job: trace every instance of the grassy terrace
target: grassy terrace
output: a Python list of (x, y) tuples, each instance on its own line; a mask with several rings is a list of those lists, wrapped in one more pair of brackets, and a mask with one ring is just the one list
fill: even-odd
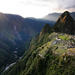
[(51, 42), (47, 42), (49, 43), (44, 44), (41, 48), (39, 53), (43, 55), (44, 56), (48, 50), (51, 44)]

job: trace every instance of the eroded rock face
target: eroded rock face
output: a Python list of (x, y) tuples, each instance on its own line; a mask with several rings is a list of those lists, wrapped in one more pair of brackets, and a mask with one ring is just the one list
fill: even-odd
[(68, 11), (67, 11), (63, 13), (58, 19), (54, 27), (55, 31), (58, 32), (66, 33), (71, 34), (75, 34), (75, 24), (74, 20), (70, 15)]

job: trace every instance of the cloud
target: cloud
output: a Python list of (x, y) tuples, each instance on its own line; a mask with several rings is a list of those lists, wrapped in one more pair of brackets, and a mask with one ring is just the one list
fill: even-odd
[[(43, 13), (45, 12), (42, 12), (43, 11), (48, 11), (48, 13), (57, 12), (62, 12), (67, 10), (70, 11), (75, 11), (75, 0), (22, 0), (22, 3), (25, 7), (25, 5), (32, 7), (30, 6), (33, 6), (33, 8), (36, 7), (34, 10), (36, 10), (37, 7), (37, 12), (38, 11), (41, 10), (42, 14)], [(20, 1), (21, 1), (21, 0), (20, 0)], [(32, 9), (32, 8), (31, 8), (31, 9)]]
[(42, 7), (40, 6), (51, 8), (52, 6), (55, 10), (55, 8), (60, 9), (66, 9), (75, 8), (75, 0), (19, 0), (21, 4), (26, 5), (32, 5), (40, 7), (38, 6)]
[(50, 13), (57, 12), (63, 12), (64, 10), (75, 11), (75, 0), (0, 0), (0, 12), (9, 13), (18, 14), (25, 17), (39, 17), (37, 18), (42, 17)]
[(64, 9), (68, 8), (68, 9), (73, 7), (74, 9), (75, 5), (75, 0), (60, 0), (58, 3), (58, 4), (60, 8), (64, 8)]
[[(35, 0), (37, 2), (41, 2), (42, 5), (44, 1), (46, 5), (50, 3), (51, 5), (51, 2), (54, 6), (56, 8), (66, 9), (75, 8), (75, 0)], [(57, 6), (56, 6), (53, 4), (57, 4)], [(35, 1), (33, 0), (31, 0), (33, 1)]]
[(70, 5), (66, 6), (67, 9), (71, 8), (75, 8), (75, 4), (71, 4), (73, 5), (68, 6)]

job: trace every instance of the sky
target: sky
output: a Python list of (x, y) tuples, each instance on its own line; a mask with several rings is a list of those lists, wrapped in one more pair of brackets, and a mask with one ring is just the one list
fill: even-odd
[(71, 12), (75, 12), (75, 0), (0, 0), (0, 12), (5, 13), (16, 14), (20, 15), (24, 17), (28, 17), (41, 18), (49, 14), (49, 13), (58, 12), (63, 12), (67, 10)]

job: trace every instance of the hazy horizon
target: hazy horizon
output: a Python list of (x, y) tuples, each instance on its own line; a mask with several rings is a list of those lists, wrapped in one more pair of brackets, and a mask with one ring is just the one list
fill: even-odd
[(67, 11), (71, 12), (75, 12), (75, 3), (74, 5), (75, 1), (73, 0), (11, 0), (13, 1), (7, 0), (0, 0), (0, 12), (3, 13), (11, 14), (15, 14), (19, 15), (23, 17), (28, 17), (41, 18), (45, 16), (50, 13), (52, 13), (59, 12), (57, 13)]

